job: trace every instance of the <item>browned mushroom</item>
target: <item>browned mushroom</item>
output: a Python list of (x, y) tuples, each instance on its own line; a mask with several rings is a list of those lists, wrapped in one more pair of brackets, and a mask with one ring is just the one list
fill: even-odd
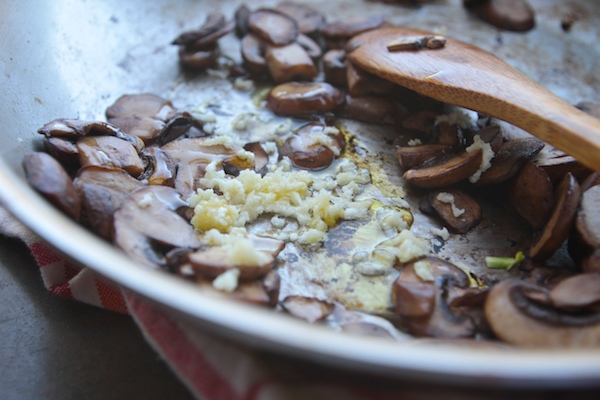
[(65, 169), (69, 173), (76, 171), (79, 167), (79, 159), (77, 146), (71, 141), (57, 137), (50, 137), (43, 141), (46, 152), (58, 161)]
[(471, 152), (464, 151), (456, 155), (450, 155), (435, 159), (416, 168), (411, 168), (404, 173), (403, 178), (410, 183), (420, 187), (427, 188), (442, 187), (451, 185), (466, 180), (480, 168), (482, 157), (482, 150), (476, 150)]
[[(478, 135), (484, 143), (489, 143), (492, 150), (495, 154), (499, 151), (503, 144), (503, 135), (500, 126), (496, 125), (492, 125), (485, 127), (474, 133), (474, 135)], [(472, 144), (472, 140), (467, 143), (467, 145)]]
[(480, 223), (482, 218), (481, 208), (478, 202), (465, 192), (459, 189), (447, 188), (446, 189), (433, 191), (429, 195), (429, 201), (432, 207), (444, 222), (444, 225), (454, 232), (464, 234)]
[(100, 121), (88, 121), (76, 119), (59, 118), (48, 123), (38, 130), (38, 133), (42, 134), (48, 138), (57, 137), (75, 141), (84, 136), (112, 136), (129, 141), (139, 152), (143, 147), (143, 143), (136, 138), (123, 132), (115, 126), (109, 123)]
[(556, 199), (552, 213), (546, 224), (534, 242), (529, 252), (529, 256), (536, 260), (543, 260), (549, 257), (560, 247), (567, 237), (573, 225), (581, 196), (580, 186), (572, 175), (568, 173), (560, 184), (556, 190)]
[(523, 32), (533, 29), (535, 25), (535, 14), (533, 10), (526, 0), (464, 0), (463, 2), (466, 8), (483, 20), (501, 29), (519, 32)]
[(170, 248), (198, 248), (201, 244), (197, 234), (187, 220), (183, 219), (177, 212), (178, 209), (187, 207), (187, 203), (183, 201), (177, 191), (172, 188), (163, 186), (148, 186), (137, 190), (125, 197), (120, 207), (114, 215), (114, 243), (121, 249), (133, 260), (145, 266), (153, 268), (162, 268), (166, 266), (165, 258), (163, 251)]
[(316, 113), (321, 114), (335, 109), (343, 100), (343, 96), (340, 91), (329, 84), (325, 82), (309, 82), (305, 83), (295, 82), (289, 82), (277, 86), (271, 90), (267, 98), (267, 106), (274, 112), (281, 115), (292, 116), (301, 116)]
[(193, 70), (199, 71), (215, 66), (218, 59), (221, 53), (218, 43), (213, 43), (197, 49), (190, 49), (183, 47), (180, 48), (178, 53), (180, 64), (184, 67)]
[(288, 157), (296, 167), (311, 170), (320, 170), (329, 166), (337, 156), (339, 156), (344, 146), (344, 138), (341, 132), (333, 133), (327, 133), (326, 126), (319, 124), (309, 124), (300, 128), (285, 142), (281, 148), (281, 154)]
[(241, 4), (236, 10), (234, 15), (235, 27), (235, 32), (237, 37), (242, 38), (249, 33), (249, 28), (248, 24), (249, 18), (251, 12), (249, 8), (248, 8), (246, 4)]
[(378, 124), (394, 124), (407, 112), (401, 105), (390, 100), (379, 96), (365, 96), (355, 97), (350, 95), (346, 95), (345, 100), (338, 112), (340, 116), (359, 121)]
[(150, 185), (174, 186), (174, 184), (176, 173), (176, 166), (170, 155), (166, 152), (157, 147), (150, 147), (143, 150), (141, 156), (146, 162), (146, 167), (144, 173), (138, 178), (141, 180), (145, 180)]
[(585, 273), (575, 275), (565, 279), (560, 282), (549, 291), (549, 297), (554, 307), (568, 311), (574, 311), (595, 306), (600, 303), (600, 273)]
[[(578, 299), (580, 292), (577, 285), (569, 283), (561, 288), (558, 284), (554, 297), (560, 305), (565, 296), (569, 298), (567, 302), (569, 309), (556, 307), (553, 303), (553, 295), (546, 288), (525, 281), (514, 279), (509, 279), (499, 283), (493, 287), (488, 295), (485, 305), (485, 315), (494, 333), (502, 340), (511, 344), (534, 347), (553, 347), (560, 348), (591, 347), (600, 345), (600, 317), (594, 307), (586, 307), (591, 302), (598, 304), (597, 292), (595, 300), (589, 296), (590, 292), (588, 289), (580, 291), (585, 301)], [(570, 293), (559, 293), (564, 290)]]
[(465, 143), (465, 139), (462, 130), (459, 126), (455, 124), (451, 124), (445, 121), (443, 121), (435, 125), (434, 130), (435, 141), (437, 144), (449, 146), (453, 148), (457, 148)]
[(325, 76), (325, 80), (335, 86), (347, 86), (347, 68), (346, 64), (345, 51), (333, 49), (328, 51), (327, 51), (323, 57), (323, 69)]
[(205, 138), (185, 138), (169, 142), (161, 148), (166, 151), (177, 165), (177, 174), (175, 180), (175, 188), (184, 198), (188, 198), (199, 186), (198, 182), (204, 175), (206, 166), (212, 162), (215, 162), (222, 166), (223, 162), (228, 161), (235, 164), (239, 168), (253, 168), (253, 165), (248, 160), (239, 158), (238, 155), (242, 148), (236, 145), (226, 146), (222, 144), (212, 144)]
[(294, 316), (305, 320), (311, 323), (321, 321), (328, 317), (334, 311), (334, 305), (328, 301), (315, 298), (295, 295), (287, 296), (281, 303), (281, 306), (290, 314)]
[(251, 31), (271, 45), (278, 46), (289, 44), (295, 41), (299, 33), (298, 26), (295, 20), (287, 15), (272, 9), (260, 9), (250, 13), (248, 20), (248, 26)]
[(295, 42), (302, 47), (313, 61), (313, 62), (317, 63), (322, 56), (323, 55), (321, 47), (314, 40), (307, 36), (303, 34), (299, 34)]
[(81, 201), (70, 177), (60, 163), (47, 153), (39, 152), (34, 152), (25, 155), (22, 162), (26, 175), (28, 181), (32, 187), (49, 201), (72, 218), (79, 221), (81, 210)]
[(414, 132), (424, 135), (427, 137), (433, 136), (435, 121), (439, 114), (437, 112), (430, 110), (422, 110), (412, 113), (408, 114), (405, 118), (402, 119), (401, 124), (402, 128)]
[(360, 17), (341, 20), (325, 23), (320, 31), (326, 41), (328, 49), (343, 49), (347, 41), (352, 37), (366, 31), (376, 29), (382, 27), (386, 22), (384, 16), (374, 16), (370, 17)]
[(403, 267), (393, 286), (393, 296), (396, 314), (400, 317), (400, 323), (412, 334), (417, 336), (443, 337), (447, 338), (472, 337), (476, 330), (476, 324), (468, 309), (456, 308), (450, 308), (448, 301), (454, 297), (454, 291), (468, 288), (469, 280), (466, 274), (460, 269), (446, 261), (435, 257), (427, 257), (410, 263)]
[(166, 121), (176, 115), (176, 111), (171, 102), (151, 93), (145, 93), (141, 94), (125, 95), (118, 98), (106, 111), (106, 116), (109, 121), (114, 118), (123, 118), (133, 116), (144, 116), (163, 121)]
[(350, 63), (346, 63), (347, 66), (346, 71), (346, 78), (348, 89), (348, 93), (353, 96), (361, 96), (373, 94), (391, 94), (395, 88), (394, 84), (380, 77), (368, 73), (363, 70), (356, 67)]
[(307, 5), (295, 2), (285, 1), (278, 4), (275, 8), (278, 11), (292, 18), (297, 22), (298, 28), (300, 33), (308, 35), (316, 34), (325, 22), (325, 18), (321, 13)]
[(569, 251), (571, 255), (580, 265), (583, 270), (587, 272), (600, 272), (600, 261), (598, 249), (600, 249), (600, 214), (598, 207), (600, 200), (600, 186), (593, 186), (582, 193), (581, 201), (575, 222), (575, 228), (569, 240)]
[(259, 142), (253, 142), (247, 143), (244, 147), (244, 149), (253, 153), (255, 157), (254, 163), (254, 167), (255, 171), (261, 175), (266, 174), (268, 165), (269, 157), (267, 153), (263, 147)]
[(225, 25), (226, 21), (223, 13), (212, 13), (207, 16), (205, 22), (199, 29), (185, 32), (181, 34), (171, 42), (175, 45), (182, 45), (187, 46), (195, 44), (199, 40), (220, 30)]
[(304, 48), (295, 42), (282, 46), (267, 46), (265, 56), (269, 72), (275, 83), (279, 83), (288, 82), (293, 80), (304, 81), (310, 81), (316, 77), (318, 72), (316, 67), (313, 61)]
[(267, 70), (267, 64), (265, 59), (266, 43), (258, 36), (252, 33), (248, 33), (241, 39), (241, 53), (245, 68), (252, 73), (259, 75), (265, 73)]
[(592, 171), (578, 161), (573, 157), (568, 155), (562, 151), (548, 145), (547, 145), (531, 160), (537, 165), (545, 170), (553, 184), (558, 184), (564, 177), (567, 172), (573, 174), (578, 181), (585, 179)]
[(504, 143), (492, 161), (489, 169), (483, 172), (480, 179), (476, 183), (477, 185), (492, 184), (496, 184), (504, 182), (513, 177), (521, 168), (526, 161), (541, 151), (544, 146), (543, 142), (537, 138), (529, 137), (531, 138), (513, 139)]
[(100, 166), (121, 168), (125, 170), (133, 176), (138, 177), (144, 170), (144, 166), (135, 148), (127, 141), (111, 136), (87, 136), (78, 140), (76, 144), (78, 149), (79, 160), (82, 167), (93, 165)]
[(429, 161), (443, 156), (451, 151), (453, 147), (443, 144), (424, 144), (426, 145), (406, 146), (399, 146), (396, 151), (396, 155), (402, 168), (407, 169), (419, 166)]
[(104, 168), (95, 166), (91, 166), (80, 169), (77, 176), (73, 182), (81, 198), (86, 220), (90, 227), (101, 236), (111, 241), (114, 229), (114, 214), (121, 204), (126, 195), (142, 187), (142, 183), (129, 175), (126, 171), (116, 168)]
[(549, 219), (554, 203), (554, 188), (546, 172), (542, 169), (530, 162), (526, 162), (517, 174), (507, 185), (507, 196), (509, 204), (519, 217), (525, 221), (534, 229), (539, 229), (543, 227)]

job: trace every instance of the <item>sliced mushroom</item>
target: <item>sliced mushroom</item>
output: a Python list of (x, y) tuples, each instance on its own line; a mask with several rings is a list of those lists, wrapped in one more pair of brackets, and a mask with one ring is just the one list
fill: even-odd
[(573, 258), (581, 267), (585, 272), (595, 272), (600, 271), (600, 251), (600, 214), (598, 206), (600, 199), (600, 186), (593, 186), (583, 193), (575, 221), (575, 227), (569, 240), (569, 253)]
[(296, 167), (311, 170), (320, 170), (329, 166), (337, 156), (339, 156), (344, 146), (344, 140), (343, 136), (339, 131), (336, 133), (326, 133), (327, 126), (319, 124), (308, 124), (298, 129), (283, 145), (280, 150), (281, 154), (288, 157)]
[(532, 160), (535, 164), (544, 169), (554, 184), (558, 184), (564, 178), (565, 174), (569, 173), (573, 174), (578, 181), (586, 178), (592, 171), (574, 158), (559, 150), (550, 146), (546, 145), (542, 151), (535, 156)]
[(272, 9), (262, 9), (251, 12), (248, 19), (248, 25), (250, 30), (258, 36), (270, 44), (276, 46), (280, 46), (289, 44), (295, 41), (299, 33), (298, 26), (295, 20), (284, 14)]
[[(489, 143), (493, 152), (496, 153), (500, 150), (503, 144), (503, 135), (500, 126), (496, 125), (491, 125), (478, 130), (475, 134), (479, 136), (481, 140), (485, 143)], [(468, 145), (472, 144), (472, 142), (469, 142)]]
[(434, 191), (429, 194), (429, 201), (432, 207), (444, 222), (444, 225), (454, 232), (463, 234), (469, 231), (480, 223), (482, 218), (481, 207), (477, 201), (465, 192), (459, 189), (448, 188)]
[(77, 146), (71, 141), (57, 137), (49, 137), (44, 141), (44, 145), (46, 152), (59, 162), (65, 169), (68, 173), (75, 171), (79, 168), (79, 159)]
[(528, 31), (534, 28), (535, 24), (535, 14), (533, 10), (526, 0), (464, 0), (465, 7), (483, 20), (498, 28), (511, 31), (522, 32)]
[(343, 96), (340, 91), (329, 84), (325, 82), (309, 82), (305, 83), (295, 82), (289, 82), (277, 86), (271, 90), (267, 98), (267, 104), (270, 109), (277, 114), (289, 116), (299, 116), (308, 115), (314, 113), (322, 114), (336, 108), (343, 100)]
[(302, 47), (313, 61), (313, 62), (317, 63), (323, 54), (321, 48), (314, 40), (307, 36), (303, 34), (299, 34), (295, 42)]
[(97, 121), (87, 121), (76, 119), (59, 118), (48, 123), (38, 130), (38, 133), (45, 135), (47, 137), (60, 137), (72, 140), (76, 140), (80, 137), (90, 135), (103, 135), (123, 137), (123, 133), (116, 127), (109, 123)]
[(149, 186), (137, 190), (125, 197), (120, 208), (116, 212), (114, 218), (114, 243), (120, 248), (132, 259), (142, 265), (153, 268), (164, 268), (166, 264), (164, 250), (177, 247), (193, 249), (198, 248), (201, 244), (197, 234), (187, 220), (183, 219), (178, 213), (178, 209), (187, 207), (187, 203), (183, 201), (175, 189), (163, 186)]
[(175, 163), (169, 154), (165, 151), (157, 147), (149, 147), (143, 151), (141, 155), (146, 162), (146, 167), (144, 173), (138, 178), (141, 180), (146, 180), (149, 185), (173, 186), (174, 184), (176, 173), (176, 167)]
[(369, 73), (357, 67), (350, 63), (347, 63), (346, 74), (346, 78), (348, 89), (348, 93), (353, 96), (363, 96), (373, 94), (391, 94), (395, 88), (394, 84), (384, 79)]
[[(547, 301), (540, 301), (539, 298), (551, 298), (546, 288), (521, 280), (509, 279), (499, 283), (493, 287), (488, 295), (485, 305), (485, 315), (494, 333), (502, 340), (511, 344), (534, 347), (550, 347), (561, 348), (592, 347), (600, 345), (600, 317), (597, 312), (581, 310), (570, 312), (550, 306)], [(571, 296), (578, 296), (575, 291)]]
[(235, 27), (235, 32), (237, 37), (242, 38), (249, 33), (249, 28), (248, 24), (249, 18), (251, 12), (249, 8), (248, 8), (246, 4), (241, 4), (236, 10), (234, 15)]
[(325, 76), (325, 80), (335, 86), (347, 86), (347, 69), (345, 51), (332, 49), (332, 50), (327, 51), (323, 57), (323, 69)]
[(130, 193), (142, 187), (142, 183), (130, 175), (124, 170), (116, 168), (105, 168), (93, 166), (83, 168), (79, 171), (74, 183), (81, 199), (87, 222), (92, 229), (101, 236), (112, 241), (112, 237), (114, 230), (114, 214), (121, 205), (124, 198)]
[(515, 139), (505, 142), (492, 160), (490, 168), (483, 172), (480, 179), (476, 183), (477, 185), (496, 184), (504, 182), (513, 177), (521, 168), (525, 162), (542, 150), (544, 144), (541, 140), (531, 137), (532, 138)]
[(327, 43), (327, 47), (330, 49), (342, 49), (345, 45), (348, 39), (360, 33), (382, 27), (386, 22), (384, 16), (372, 16), (370, 17), (360, 17), (341, 20), (333, 22), (329, 22), (324, 24), (320, 31)]
[(253, 142), (247, 143), (244, 147), (244, 149), (253, 153), (255, 157), (254, 163), (254, 167), (255, 171), (261, 175), (266, 175), (269, 158), (268, 154), (260, 143), (261, 142)]
[(188, 138), (194, 138), (205, 137), (207, 135), (203, 128), (203, 123), (186, 112), (182, 112), (176, 114), (165, 123), (161, 131), (157, 133), (153, 139), (154, 143), (160, 146), (184, 136)]
[(526, 162), (514, 178), (507, 184), (507, 198), (512, 209), (525, 221), (534, 229), (539, 229), (543, 227), (549, 219), (554, 203), (554, 188), (546, 172), (542, 169), (530, 162)]
[(223, 162), (237, 159), (233, 163), (239, 167), (254, 168), (247, 159), (238, 159), (238, 153), (243, 149), (236, 145), (226, 146), (222, 144), (216, 144), (208, 142), (206, 138), (185, 138), (178, 140), (172, 141), (161, 147), (162, 150), (166, 151), (177, 165), (177, 173), (175, 181), (175, 187), (180, 194), (185, 198), (187, 198), (196, 191), (199, 186), (198, 182), (204, 175), (206, 166), (212, 162), (215, 162), (222, 166)]
[(573, 276), (562, 281), (549, 291), (549, 297), (553, 305), (557, 308), (569, 311), (574, 311), (592, 307), (600, 303), (600, 273), (586, 273)]
[(142, 93), (144, 94), (124, 95), (118, 98), (106, 111), (106, 116), (109, 121), (114, 118), (124, 118), (132, 116), (144, 116), (163, 121), (166, 121), (175, 116), (176, 111), (171, 102), (151, 93)]
[(93, 165), (98, 166), (122, 168), (136, 178), (144, 171), (144, 166), (136, 150), (131, 143), (113, 136), (87, 136), (78, 140), (76, 144), (78, 149), (79, 160), (82, 167)]
[[(412, 262), (403, 267), (393, 286), (393, 295), (396, 312), (400, 319), (401, 324), (407, 328), (410, 333), (416, 336), (424, 336), (449, 338), (470, 337), (474, 335), (476, 328), (474, 321), (467, 311), (459, 308), (451, 309), (447, 301), (453, 297), (453, 290), (468, 288), (469, 280), (465, 273), (455, 266), (441, 259), (434, 257), (427, 257), (418, 261)], [(426, 269), (426, 273), (419, 270)]]
[(322, 300), (316, 298), (293, 295), (292, 296), (288, 296), (281, 302), (281, 306), (289, 313), (294, 316), (305, 320), (311, 323), (322, 321), (332, 313), (334, 309), (334, 305), (328, 301)]
[(325, 18), (321, 13), (307, 5), (295, 2), (285, 1), (278, 4), (275, 8), (278, 11), (290, 17), (296, 21), (300, 33), (308, 35), (312, 35), (319, 31), (325, 22)]
[(266, 43), (258, 36), (252, 33), (248, 33), (241, 39), (241, 52), (245, 68), (253, 74), (264, 74), (267, 70), (267, 64), (265, 59)]
[(452, 147), (445, 144), (424, 144), (426, 145), (408, 146), (399, 146), (396, 151), (396, 155), (400, 164), (403, 169), (407, 169), (419, 166), (431, 160), (444, 156), (452, 151)]
[(215, 66), (216, 63), (221, 53), (218, 43), (214, 43), (197, 49), (181, 47), (178, 52), (180, 64), (184, 67), (193, 70), (198, 71)]
[(414, 113), (410, 113), (406, 118), (402, 119), (401, 125), (404, 129), (418, 133), (429, 137), (433, 135), (435, 122), (438, 116), (437, 112), (430, 110), (422, 110)]
[(455, 124), (451, 124), (447, 122), (443, 121), (434, 126), (435, 143), (442, 145), (451, 146), (452, 148), (456, 148), (464, 144), (464, 136), (459, 126)]
[(267, 46), (265, 56), (265, 58), (270, 75), (276, 83), (282, 83), (294, 80), (301, 81), (310, 81), (316, 77), (318, 72), (317, 68), (304, 48), (295, 42), (282, 46)]
[(81, 211), (81, 201), (70, 177), (60, 163), (47, 153), (39, 152), (34, 152), (25, 155), (22, 162), (29, 184), (49, 201), (72, 218), (77, 221), (79, 220)]
[(199, 29), (185, 32), (178, 36), (171, 44), (178, 45), (189, 46), (206, 37), (220, 30), (225, 25), (226, 21), (223, 13), (212, 13), (208, 15), (203, 25)]
[(416, 168), (411, 168), (404, 173), (403, 178), (410, 183), (423, 188), (429, 188), (449, 186), (465, 180), (475, 173), (480, 167), (482, 156), (481, 150), (477, 150), (470, 152), (464, 151), (456, 155), (445, 156), (424, 164)]
[(398, 118), (406, 112), (400, 105), (386, 98), (378, 96), (363, 96), (357, 97), (346, 95), (345, 101), (338, 111), (339, 115), (343, 117), (359, 121), (378, 124), (395, 124)]
[(122, 130), (124, 132), (139, 138), (147, 144), (151, 143), (158, 134), (164, 129), (165, 123), (161, 120), (145, 116), (136, 115), (125, 117), (116, 117), (110, 119), (110, 123)]
[(284, 246), (284, 243), (279, 240), (267, 237), (251, 235), (248, 239), (252, 242), (252, 250), (244, 254), (235, 254), (241, 250), (232, 245), (214, 246), (198, 250), (189, 254), (188, 259), (193, 269), (200, 275), (210, 278), (215, 278), (230, 269), (236, 268), (240, 271), (239, 280), (253, 280), (265, 276), (273, 267), (276, 261), (277, 256)]
[(560, 247), (567, 237), (573, 225), (578, 207), (580, 202), (581, 194), (579, 185), (572, 174), (568, 173), (560, 184), (556, 190), (556, 198), (554, 207), (550, 217), (543, 229), (535, 240), (529, 252), (529, 256), (536, 260), (543, 260), (549, 257)]

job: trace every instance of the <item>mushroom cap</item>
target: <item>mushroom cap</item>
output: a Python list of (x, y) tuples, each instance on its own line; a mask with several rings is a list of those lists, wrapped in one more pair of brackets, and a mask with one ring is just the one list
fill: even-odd
[(324, 82), (288, 82), (279, 85), (272, 89), (267, 98), (267, 106), (278, 115), (297, 116), (308, 115), (313, 113), (317, 113), (321, 114), (335, 109), (343, 100), (343, 96), (340, 91), (328, 83)]
[[(497, 284), (490, 291), (484, 306), (486, 318), (496, 336), (507, 343), (524, 346), (537, 347), (571, 348), (580, 347), (596, 347), (600, 345), (600, 320), (597, 316), (586, 324), (589, 316), (579, 317), (581, 323), (569, 325), (556, 322), (562, 317), (569, 317), (568, 313), (542, 305), (537, 304), (530, 298), (526, 297), (523, 293), (527, 291), (546, 292), (543, 288), (528, 282), (515, 279), (508, 279)], [(533, 311), (548, 317), (546, 320), (532, 316)], [(571, 319), (577, 319), (576, 315)]]

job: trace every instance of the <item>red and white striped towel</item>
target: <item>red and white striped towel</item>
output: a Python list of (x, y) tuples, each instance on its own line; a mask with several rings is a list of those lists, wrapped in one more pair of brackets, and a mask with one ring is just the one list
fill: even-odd
[(27, 244), (39, 266), (45, 287), (53, 294), (133, 316), (147, 340), (197, 398), (208, 400), (238, 400), (334, 399), (338, 400), (369, 399), (421, 399), (450, 398), (474, 400), (492, 398), (463, 390), (452, 390), (411, 385), (400, 387), (392, 384), (380, 385), (377, 381), (355, 376), (346, 376), (340, 372), (329, 374), (320, 369), (316, 372), (314, 366), (274, 356), (265, 357), (264, 353), (202, 331), (171, 315), (161, 311), (143, 301), (128, 291), (108, 281), (90, 269), (70, 262), (0, 207), (0, 234), (21, 239)]

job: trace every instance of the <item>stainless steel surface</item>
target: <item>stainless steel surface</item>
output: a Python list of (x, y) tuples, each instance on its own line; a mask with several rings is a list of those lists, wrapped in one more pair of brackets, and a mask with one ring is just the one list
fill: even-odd
[[(70, 221), (43, 201), (24, 182), (20, 162), (23, 155), (40, 143), (36, 128), (57, 117), (103, 118), (104, 109), (123, 93), (153, 92), (172, 99), (178, 108), (194, 107), (204, 94), (195, 91), (208, 84), (216, 97), (223, 88), (210, 85), (209, 79), (189, 77), (180, 72), (176, 58), (176, 50), (168, 43), (184, 29), (198, 26), (210, 11), (221, 9), (230, 17), (239, 1), (84, 2), (75, 0), (40, 3), (34, 1), (4, 2), (0, 7), (0, 81), (4, 98), (0, 110), (1, 132), (0, 197), (13, 213), (59, 249), (110, 278), (171, 310), (193, 319), (198, 325), (243, 342), (328, 365), (392, 376), (479, 386), (521, 387), (526, 386), (563, 387), (600, 385), (600, 351), (499, 351), (466, 347), (446, 347), (409, 343), (394, 343), (345, 335), (246, 305), (201, 297), (192, 286), (175, 278), (135, 266), (112, 248)], [(538, 11), (538, 27), (527, 35), (500, 32), (467, 15), (458, 1), (437, 2), (419, 9), (409, 9), (370, 2), (306, 1), (322, 10), (331, 20), (358, 14), (386, 14), (391, 21), (424, 29), (445, 30), (447, 35), (472, 42), (498, 55), (572, 103), (584, 100), (600, 102), (599, 46), (600, 2), (531, 1)], [(560, 29), (560, 17), (575, 12), (581, 16), (568, 34)], [(229, 38), (224, 41), (224, 52), (237, 55), (236, 40)], [(275, 3), (258, 1), (251, 6)]]

